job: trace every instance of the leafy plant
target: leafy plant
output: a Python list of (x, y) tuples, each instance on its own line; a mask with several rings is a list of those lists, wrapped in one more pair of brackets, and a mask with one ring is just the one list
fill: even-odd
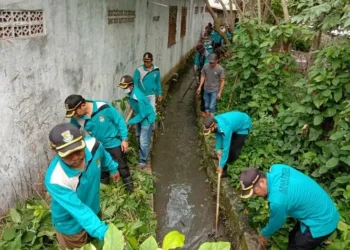
[[(151, 235), (155, 235), (156, 222), (148, 195), (154, 192), (152, 183), (154, 178), (149, 174), (142, 171), (134, 170), (132, 174), (135, 186), (135, 190), (131, 195), (126, 192), (121, 182), (114, 185), (101, 185), (101, 201), (102, 219), (110, 224), (110, 233), (106, 235), (106, 242), (110, 242), (112, 247), (116, 244), (116, 240), (115, 236), (119, 234), (118, 227), (125, 236), (125, 244), (126, 249), (139, 249), (139, 243)], [(51, 217), (49, 208), (46, 202), (39, 197), (26, 201), (25, 207), (18, 205), (16, 208), (10, 209), (9, 216), (5, 218), (1, 228), (2, 234), (0, 244), (0, 249), (9, 250), (28, 249), (58, 249), (58, 244), (55, 235), (55, 231), (51, 223)], [(83, 249), (102, 249), (102, 244), (94, 239), (91, 244), (84, 247)], [(117, 248), (109, 248), (114, 250)]]
[[(350, 117), (350, 45), (348, 39), (338, 39), (324, 47), (316, 55), (316, 59), (305, 76), (296, 73), (296, 66), (293, 59), (288, 55), (281, 53), (276, 48), (281, 39), (293, 39), (294, 34), (306, 34), (310, 40), (311, 34), (303, 27), (296, 27), (292, 25), (282, 24), (278, 26), (259, 25), (251, 21), (241, 23), (241, 29), (236, 34), (235, 42), (230, 48), (234, 56), (224, 62), (228, 75), (228, 82), (225, 94), (218, 106), (218, 112), (224, 112), (234, 109), (246, 112), (253, 117), (253, 129), (249, 135), (239, 158), (228, 170), (232, 178), (231, 183), (235, 188), (239, 188), (238, 177), (241, 171), (248, 166), (254, 166), (263, 171), (267, 171), (273, 163), (285, 163), (295, 167), (316, 179), (321, 185), (332, 197), (341, 215), (341, 221), (336, 232), (327, 240), (327, 249), (346, 249), (350, 247), (350, 216), (348, 212), (350, 208), (350, 176), (348, 172), (350, 165), (350, 131), (349, 127)], [(313, 22), (319, 17), (325, 18), (318, 23), (324, 29), (335, 26), (325, 22), (331, 18), (326, 15), (330, 13), (337, 14), (340, 6), (344, 6), (344, 1), (331, 1), (320, 6), (319, 2), (300, 1), (300, 8), (304, 9), (304, 21)], [(242, 200), (244, 207), (243, 213), (248, 214), (252, 225), (258, 230), (266, 225), (269, 215), (269, 211), (266, 201), (259, 199)], [(288, 233), (295, 222), (290, 221), (271, 238), (271, 249), (285, 249), (288, 239)], [(338, 17), (342, 26), (347, 22), (347, 18)], [(342, 11), (349, 11), (346, 6)], [(327, 3), (331, 6), (329, 10)]]

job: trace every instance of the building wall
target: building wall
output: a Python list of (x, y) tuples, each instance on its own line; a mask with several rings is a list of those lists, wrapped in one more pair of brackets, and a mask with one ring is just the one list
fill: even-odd
[[(0, 213), (4, 213), (15, 201), (32, 195), (36, 183), (42, 183), (41, 179), (53, 154), (49, 148), (48, 132), (55, 124), (65, 121), (64, 99), (70, 94), (82, 94), (85, 98), (111, 100), (123, 98), (123, 93), (116, 85), (123, 74), (133, 74), (134, 69), (142, 63), (142, 54), (147, 51), (153, 52), (155, 58), (154, 62), (160, 67), (162, 76), (166, 75), (196, 44), (207, 21), (202, 13), (194, 14), (194, 6), (204, 6), (204, 1), (200, 0), (68, 0), (2, 0), (0, 4), (0, 10), (43, 10), (45, 35), (27, 38), (0, 39), (0, 115), (2, 119), (0, 133), (0, 150), (1, 154), (0, 169), (0, 182), (3, 186), (0, 190)], [(108, 24), (108, 10), (134, 10), (136, 14), (135, 21), (128, 23)], [(178, 6), (176, 44), (168, 48), (168, 33), (169, 5)], [(181, 6), (187, 6), (187, 31), (185, 36), (180, 39), (181, 19)], [(152, 16), (159, 16), (159, 21), (154, 21)]]

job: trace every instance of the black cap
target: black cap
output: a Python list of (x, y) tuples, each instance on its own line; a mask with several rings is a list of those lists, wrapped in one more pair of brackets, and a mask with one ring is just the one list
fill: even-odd
[(143, 56), (143, 60), (146, 61), (152, 61), (153, 60), (153, 56), (152, 53), (148, 52), (146, 52)]
[(56, 125), (50, 132), (49, 137), (49, 138), (51, 145), (52, 148), (55, 149), (60, 157), (65, 157), (74, 152), (85, 148), (85, 142), (78, 128), (73, 125), (69, 123), (64, 123)]
[(205, 117), (203, 121), (203, 123), (205, 128), (208, 129), (214, 124), (215, 120), (213, 116), (207, 116), (209, 117)]
[(133, 78), (129, 75), (123, 75), (125, 76), (121, 77), (119, 85), (120, 88), (125, 89), (129, 87), (129, 85), (133, 84)]
[(66, 118), (70, 118), (70, 117), (74, 116), (76, 110), (81, 104), (85, 102), (85, 99), (80, 95), (75, 95), (75, 94), (67, 97), (65, 101), (66, 114)]
[(241, 186), (242, 192), (241, 197), (244, 198), (248, 198), (252, 196), (253, 194), (253, 188), (255, 184), (259, 181), (261, 174), (261, 173), (258, 169), (254, 168), (245, 168), (240, 175), (239, 179)]
[(205, 47), (204, 47), (203, 43), (198, 43), (196, 46), (196, 51), (200, 52), (204, 51)]
[(204, 129), (203, 133), (205, 136), (210, 135), (212, 131), (211, 129), (214, 124), (215, 124), (215, 119), (211, 116), (207, 116), (209, 117), (205, 117), (203, 121)]

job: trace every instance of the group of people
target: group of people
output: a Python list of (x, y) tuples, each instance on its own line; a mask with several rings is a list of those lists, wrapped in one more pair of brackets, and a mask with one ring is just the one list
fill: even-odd
[[(123, 116), (108, 102), (100, 100), (88, 100), (77, 94), (70, 95), (65, 99), (66, 117), (70, 119), (70, 123), (62, 123), (53, 127), (49, 135), (50, 144), (56, 155), (50, 163), (45, 176), (45, 185), (52, 199), (51, 209), (53, 226), (55, 227), (58, 241), (62, 249), (80, 248), (87, 243), (88, 235), (103, 240), (108, 227), (101, 219), (100, 202), (100, 182), (107, 183), (112, 179), (115, 183), (121, 178), (127, 191), (134, 192), (134, 186), (127, 160), (128, 140), (128, 131), (130, 126), (135, 126), (139, 147), (139, 163), (137, 167), (142, 169), (146, 167), (156, 115), (156, 101), (162, 101), (162, 88), (159, 68), (153, 64), (153, 55), (148, 52), (143, 55), (143, 64), (135, 70), (133, 77), (129, 75), (123, 76), (120, 80), (119, 86), (127, 94), (129, 104), (133, 112), (131, 120), (124, 120)], [(85, 132), (90, 136), (84, 137)]]
[[(264, 173), (258, 169), (250, 167), (243, 170), (239, 177), (239, 180), (242, 191), (241, 198), (260, 197), (267, 199), (269, 205), (270, 213), (268, 224), (262, 230), (260, 236), (260, 242), (263, 246), (271, 236), (282, 227), (288, 216), (293, 217), (297, 222), (294, 228), (289, 234), (288, 250), (315, 249), (331, 235), (336, 230), (340, 217), (339, 213), (334, 203), (328, 194), (319, 184), (309, 177), (292, 167), (286, 164), (273, 164), (268, 172)], [(216, 141), (215, 148), (215, 158), (219, 160), (217, 171), (221, 177), (228, 177), (228, 165), (233, 163), (239, 156), (244, 144), (246, 138), (252, 128), (252, 120), (247, 113), (236, 111), (229, 112), (204, 118), (204, 135), (215, 134)]]
[[(315, 249), (336, 230), (340, 217), (339, 213), (333, 201), (323, 188), (311, 178), (286, 164), (273, 164), (268, 172), (264, 173), (256, 168), (247, 168), (243, 170), (239, 177), (242, 193), (241, 198), (260, 197), (266, 198), (269, 204), (270, 214), (268, 223), (262, 230), (260, 236), (260, 242), (263, 246), (271, 236), (282, 227), (289, 215), (298, 222), (289, 234), (288, 250)], [(216, 141), (214, 152), (211, 157), (217, 159), (219, 163), (217, 169), (220, 178), (228, 177), (228, 166), (237, 160), (244, 145), (245, 140), (252, 129), (252, 119), (248, 114), (238, 111), (232, 111), (215, 115), (216, 100), (222, 98), (224, 83), (224, 70), (218, 63), (218, 55), (212, 51), (212, 46), (201, 42), (196, 47), (196, 52), (194, 70), (200, 72), (200, 79), (197, 93), (201, 95), (201, 107), (204, 129), (203, 134), (207, 136), (214, 133)]]
[[(69, 95), (65, 100), (66, 116), (71, 122), (56, 125), (50, 132), (49, 137), (51, 147), (57, 154), (51, 162), (45, 176), (45, 185), (52, 198), (51, 208), (53, 225), (55, 227), (59, 244), (64, 249), (80, 248), (88, 242), (88, 235), (103, 240), (109, 225), (101, 220), (100, 201), (100, 182), (107, 183), (111, 178), (115, 183), (121, 178), (127, 191), (133, 192), (134, 186), (127, 161), (128, 137), (129, 127), (135, 125), (139, 148), (139, 161), (138, 168), (146, 167), (156, 115), (156, 102), (162, 101), (162, 90), (159, 68), (153, 64), (153, 55), (148, 52), (143, 55), (143, 64), (136, 69), (133, 76), (125, 75), (119, 80), (119, 86), (127, 94), (129, 104), (134, 114), (130, 120), (126, 119), (108, 102), (99, 100), (89, 100), (78, 94)], [(264, 173), (256, 168), (246, 168), (239, 177), (243, 199), (255, 196), (266, 198), (269, 202), (270, 214), (269, 222), (263, 229), (260, 236), (260, 241), (263, 245), (275, 232), (281, 228), (288, 216), (295, 218), (297, 223), (289, 235), (288, 249), (315, 249), (335, 231), (340, 217), (336, 207), (327, 193), (314, 180), (286, 164), (273, 164), (269, 172)], [(203, 42), (196, 46), (194, 71), (200, 74), (197, 91), (201, 96), (201, 114), (204, 126), (204, 135), (215, 134), (216, 142), (213, 156), (219, 163), (217, 168), (220, 178), (228, 177), (228, 166), (237, 160), (244, 145), (245, 140), (252, 129), (252, 118), (244, 112), (236, 111), (215, 115), (216, 100), (222, 98), (225, 80), (225, 71), (219, 64), (218, 54), (214, 53), (212, 44)], [(84, 137), (84, 131), (90, 136)]]

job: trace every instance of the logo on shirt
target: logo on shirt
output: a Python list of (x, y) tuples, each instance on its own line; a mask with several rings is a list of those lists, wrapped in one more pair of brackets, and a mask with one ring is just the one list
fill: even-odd
[(99, 117), (99, 121), (102, 122), (106, 121), (105, 120), (103, 115), (100, 115)]
[(63, 141), (66, 143), (68, 143), (72, 141), (73, 140), (73, 136), (68, 129), (67, 131), (65, 131), (62, 133), (61, 134), (63, 138)]
[(217, 72), (215, 70), (214, 74), (217, 75)]
[(99, 169), (101, 165), (101, 161), (99, 157), (96, 161), (96, 164)]
[(155, 78), (157, 76), (155, 72), (154, 75)]

